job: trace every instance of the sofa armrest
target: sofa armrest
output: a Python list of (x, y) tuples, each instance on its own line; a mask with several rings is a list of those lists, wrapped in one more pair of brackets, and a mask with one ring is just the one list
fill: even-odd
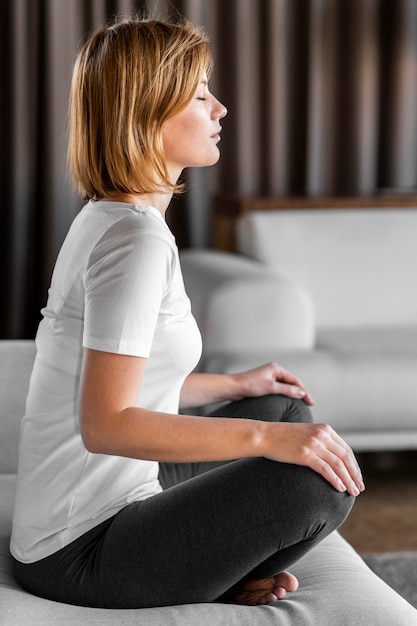
[(203, 336), (203, 357), (219, 352), (231, 350), (235, 352), (266, 349), (274, 353), (280, 350), (309, 350), (314, 346), (316, 333), (312, 303), (307, 292), (287, 277), (278, 274), (261, 263), (239, 255), (209, 250), (188, 250), (181, 253), (181, 261), (186, 289), (192, 304), (192, 309)]

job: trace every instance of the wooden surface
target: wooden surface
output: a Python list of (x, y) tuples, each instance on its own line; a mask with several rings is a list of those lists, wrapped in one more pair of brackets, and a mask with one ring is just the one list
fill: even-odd
[(360, 554), (390, 552), (417, 551), (417, 451), (404, 452), (390, 453), (363, 453), (357, 455), (364, 475), (366, 490), (358, 497), (350, 514), (340, 530), (341, 534), (347, 539)]

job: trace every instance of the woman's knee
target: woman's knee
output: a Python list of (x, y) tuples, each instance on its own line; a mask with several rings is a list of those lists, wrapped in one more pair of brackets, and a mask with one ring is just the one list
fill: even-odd
[(345, 520), (349, 514), (355, 502), (355, 498), (346, 492), (341, 492), (335, 489), (328, 481), (315, 471), (309, 468), (305, 468), (306, 494), (306, 510), (310, 510), (312, 514), (323, 519), (328, 527), (330, 531), (336, 530)]
[(221, 413), (226, 417), (246, 418), (271, 422), (298, 422), (310, 423), (313, 421), (311, 412), (309, 408), (303, 400), (295, 399), (282, 395), (266, 395), (255, 397), (245, 398), (241, 400), (231, 402), (222, 408)]
[(328, 532), (335, 530), (342, 524), (352, 509), (355, 499), (346, 492), (339, 492), (323, 477), (311, 468), (294, 464), (284, 464), (264, 459), (257, 459), (254, 465), (256, 469), (253, 474), (255, 479), (258, 479), (258, 484), (263, 484), (270, 493), (271, 497), (286, 498), (286, 508), (292, 511), (294, 518), (298, 516), (322, 521)]

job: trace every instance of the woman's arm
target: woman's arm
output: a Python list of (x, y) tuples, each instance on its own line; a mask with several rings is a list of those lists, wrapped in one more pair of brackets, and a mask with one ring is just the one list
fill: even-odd
[(272, 460), (308, 466), (322, 475), (339, 491), (347, 491), (353, 495), (358, 495), (362, 482), (360, 471), (354, 456), (348, 445), (327, 425), (278, 423), (274, 424), (246, 419), (209, 418), (168, 414), (135, 407), (147, 359), (85, 349), (80, 387), (80, 425), (82, 438), (85, 446), (90, 452), (169, 462), (180, 462), (229, 460), (247, 457), (263, 456)]
[(190, 374), (185, 381), (181, 391), (180, 408), (190, 408), (214, 402), (236, 400), (246, 397), (252, 397), (273, 394), (280, 394), (295, 398), (302, 398), (309, 405), (315, 404), (312, 397), (298, 378), (275, 363), (269, 363), (251, 370), (235, 374), (214, 374), (200, 373)]
[(258, 456), (257, 441), (259, 434), (249, 420), (236, 420), (236, 426), (230, 425), (228, 418), (216, 418), (210, 421), (203, 417), (188, 417), (138, 408), (136, 404), (147, 360), (143, 358), (103, 352), (85, 348), (80, 386), (80, 425), (83, 442), (87, 449), (92, 452), (171, 462), (186, 462), (212, 460), (229, 460), (247, 456)]

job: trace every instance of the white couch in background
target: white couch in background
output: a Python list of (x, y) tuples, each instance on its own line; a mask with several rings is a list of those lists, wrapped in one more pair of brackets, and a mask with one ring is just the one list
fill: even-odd
[(248, 212), (240, 217), (236, 225), (237, 254), (205, 250), (188, 250), (181, 253), (184, 278), (203, 335), (204, 353), (199, 368), (206, 371), (234, 372), (274, 360), (300, 377), (311, 392), (316, 402), (313, 412), (317, 421), (330, 423), (357, 451), (376, 450), (416, 449), (417, 443), (417, 208), (276, 210)]

